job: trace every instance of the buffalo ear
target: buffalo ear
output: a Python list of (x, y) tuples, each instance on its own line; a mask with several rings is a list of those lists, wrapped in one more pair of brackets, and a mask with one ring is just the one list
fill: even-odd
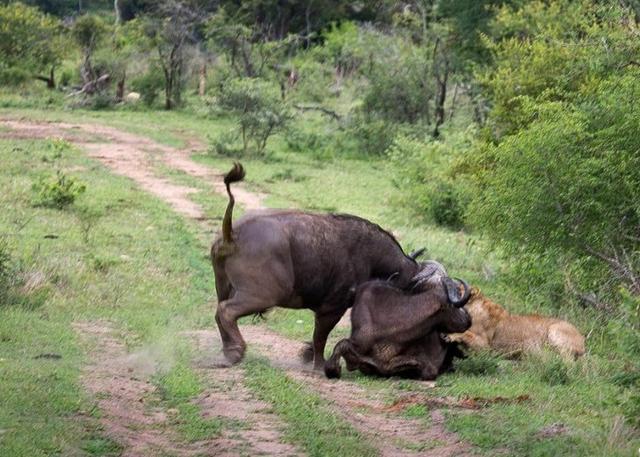
[(443, 279), (443, 284), (447, 293), (447, 296), (450, 303), (457, 307), (463, 307), (468, 301), (470, 297), (471, 293), (471, 288), (465, 281), (458, 278), (454, 279), (447, 277)]
[(415, 261), (417, 258), (423, 255), (426, 249), (427, 248), (423, 247), (416, 250), (415, 250), (408, 254), (408, 257)]

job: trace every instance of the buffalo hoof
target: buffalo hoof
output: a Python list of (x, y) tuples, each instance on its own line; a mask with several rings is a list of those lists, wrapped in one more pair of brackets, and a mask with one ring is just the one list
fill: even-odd
[(306, 342), (301, 350), (300, 349), (299, 355), (303, 363), (309, 363), (313, 362), (314, 358), (314, 355), (313, 346), (311, 342)]
[(325, 365), (324, 370), (326, 377), (330, 379), (337, 379), (341, 377), (341, 367), (338, 365), (335, 366)]
[(244, 348), (237, 347), (233, 348), (223, 349), (223, 353), (227, 362), (231, 365), (234, 365), (238, 363), (243, 359), (244, 353)]

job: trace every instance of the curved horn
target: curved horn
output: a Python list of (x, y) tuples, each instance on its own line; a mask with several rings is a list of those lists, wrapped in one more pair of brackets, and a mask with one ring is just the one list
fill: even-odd
[[(459, 308), (465, 305), (469, 299), (471, 293), (471, 289), (467, 283), (463, 280), (455, 277), (455, 281), (448, 278), (444, 279), (444, 285), (447, 292), (447, 296), (450, 303)], [(460, 298), (459, 291), (459, 285), (458, 283), (462, 284), (464, 292)]]
[(423, 255), (426, 249), (427, 248), (423, 247), (418, 249), (417, 249), (408, 254), (408, 257), (415, 261), (417, 258)]

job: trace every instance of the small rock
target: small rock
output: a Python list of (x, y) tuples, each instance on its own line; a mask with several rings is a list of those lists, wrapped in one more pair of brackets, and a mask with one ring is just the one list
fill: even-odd
[(135, 103), (139, 101), (141, 96), (140, 93), (136, 92), (129, 92), (125, 97), (125, 101), (131, 103)]

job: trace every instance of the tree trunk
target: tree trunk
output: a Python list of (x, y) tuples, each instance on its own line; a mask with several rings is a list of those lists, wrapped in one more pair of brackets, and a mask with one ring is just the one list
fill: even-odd
[(55, 89), (55, 84), (54, 69), (52, 66), (48, 77), (39, 75), (35, 77), (37, 79), (46, 82), (48, 90), (49, 89)]
[(206, 59), (203, 59), (203, 61), (200, 67), (199, 75), (199, 79), (198, 92), (200, 97), (204, 97), (204, 96), (206, 92), (206, 78), (207, 74)]
[(435, 105), (435, 126), (432, 136), (437, 139), (440, 135), (439, 128), (445, 121), (445, 110), (444, 106), (446, 98), (447, 85), (449, 73), (448, 64), (446, 61), (444, 67), (444, 71), (442, 77), (436, 76), (437, 90)]
[(114, 7), (116, 22), (116, 24), (120, 24), (122, 20), (122, 15), (120, 7), (120, 3), (119, 0), (114, 0)]
[(170, 111), (173, 107), (172, 98), (173, 87), (172, 76), (170, 71), (165, 70), (165, 109)]
[(116, 94), (116, 100), (121, 102), (124, 98), (125, 84), (126, 77), (126, 73), (123, 73), (122, 77), (117, 81)]

